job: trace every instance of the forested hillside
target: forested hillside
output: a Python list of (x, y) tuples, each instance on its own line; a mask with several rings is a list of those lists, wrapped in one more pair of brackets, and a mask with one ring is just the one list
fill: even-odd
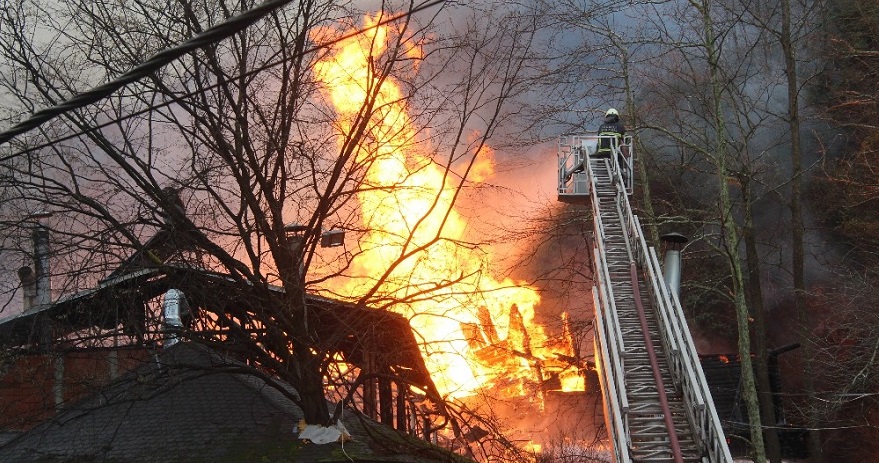
[[(879, 358), (879, 170), (879, 87), (879, 7), (875, 2), (841, 1), (795, 4), (791, 32), (795, 57), (801, 155), (798, 167), (793, 152), (791, 108), (784, 96), (786, 71), (781, 10), (783, 2), (745, 9), (746, 13), (733, 22), (733, 16), (713, 16), (718, 26), (718, 61), (705, 54), (699, 66), (692, 66), (693, 54), (682, 52), (674, 67), (678, 80), (666, 74), (635, 102), (652, 116), (645, 125), (645, 168), (650, 181), (642, 213), (652, 212), (660, 232), (681, 231), (696, 240), (685, 251), (684, 304), (705, 352), (740, 352), (741, 323), (736, 322), (735, 260), (741, 264), (748, 315), (748, 334), (758, 373), (755, 388), (759, 395), (761, 358), (771, 358), (768, 351), (797, 343), (800, 347), (779, 356), (784, 387), (781, 432), (797, 427), (813, 430), (803, 442), (810, 447), (810, 461), (861, 462), (879, 459), (879, 412), (877, 362)], [(718, 210), (717, 150), (726, 150), (726, 184), (732, 193), (728, 211), (740, 234), (735, 257), (731, 254), (721, 224), (726, 211)], [(772, 425), (762, 416), (767, 457), (772, 458)], [(720, 107), (710, 92), (713, 79), (722, 86)], [(725, 121), (726, 137), (713, 138), (720, 120)], [(801, 214), (803, 234), (796, 234), (797, 214)]]
[(827, 234), (829, 246), (838, 251), (827, 263), (834, 270), (823, 284), (815, 288), (812, 305), (816, 312), (814, 332), (818, 370), (826, 392), (822, 398), (828, 415), (824, 423), (829, 450), (839, 456), (839, 460), (830, 458), (826, 461), (875, 461), (879, 456), (879, 397), (879, 376), (876, 369), (879, 358), (879, 218), (879, 60), (879, 3), (839, 0), (828, 7), (827, 34), (820, 50), (826, 71), (810, 96), (817, 112), (826, 116), (832, 125), (840, 128), (841, 139), (824, 141), (825, 152), (810, 187), (808, 199), (816, 211), (816, 228)]
[(879, 238), (879, 180), (877, 157), (879, 146), (879, 93), (876, 86), (879, 75), (879, 7), (876, 3), (840, 0), (828, 14), (828, 37), (820, 51), (826, 62), (826, 74), (822, 76), (811, 95), (814, 105), (833, 123), (844, 129), (845, 137), (838, 143), (827, 144), (834, 149), (826, 153), (826, 159), (816, 177), (816, 181), (810, 192), (822, 225), (845, 241), (868, 271), (874, 266)]

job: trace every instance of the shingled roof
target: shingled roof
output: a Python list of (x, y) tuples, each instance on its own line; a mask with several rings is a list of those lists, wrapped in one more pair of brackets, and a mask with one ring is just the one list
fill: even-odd
[[(163, 351), (150, 362), (102, 390), (59, 413), (55, 418), (21, 435), (0, 447), (0, 461), (52, 463), (129, 462), (207, 462), (213, 463), (247, 461), (346, 462), (430, 462), (459, 460), (456, 456), (347, 412), (343, 416), (343, 422), (354, 439), (344, 444), (304, 444), (296, 439), (296, 426), (303, 414), (288, 396), (297, 394), (291, 387), (272, 387), (263, 379), (248, 373), (248, 368), (205, 347), (192, 343), (180, 343)], [(392, 442), (391, 446), (378, 445), (382, 442)]]

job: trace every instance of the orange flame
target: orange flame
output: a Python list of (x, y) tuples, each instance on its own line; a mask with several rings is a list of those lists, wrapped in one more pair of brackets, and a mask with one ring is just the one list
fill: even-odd
[[(425, 362), (440, 392), (450, 397), (461, 397), (485, 387), (505, 387), (512, 379), (538, 376), (545, 337), (542, 327), (534, 323), (534, 310), (540, 299), (535, 290), (508, 279), (498, 281), (489, 275), (488, 255), (454, 244), (465, 237), (467, 222), (455, 209), (453, 177), (426, 154), (430, 147), (425, 143), (416, 147), (418, 131), (413, 128), (400, 86), (393, 78), (382, 79), (374, 72), (392, 34), (386, 26), (375, 26), (377, 19), (368, 17), (364, 20), (369, 32), (341, 42), (330, 56), (315, 67), (328, 98), (336, 110), (341, 139), (349, 135), (358, 116), (373, 97), (375, 111), (366, 130), (366, 140), (355, 157), (357, 163), (372, 162), (366, 174), (365, 187), (357, 196), (365, 234), (360, 243), (363, 252), (351, 264), (355, 277), (336, 290), (354, 296), (371, 285), (393, 264), (397, 263), (396, 269), (381, 282), (382, 296), (402, 300), (429, 291), (431, 299), (395, 305), (393, 309), (408, 317), (416, 335), (422, 337)], [(492, 151), (488, 147), (478, 154), (473, 174), (480, 182), (493, 174)], [(401, 257), (420, 247), (425, 249), (400, 261)]]
[[(585, 390), (585, 382), (584, 378), (580, 373), (578, 369), (579, 365), (575, 365), (571, 368), (567, 368), (559, 373), (559, 377), (561, 385), (561, 389), (566, 392), (579, 391)], [(567, 312), (562, 312), (563, 332), (563, 340), (564, 344), (562, 354), (573, 357), (575, 352), (573, 338), (570, 327), (570, 318)]]

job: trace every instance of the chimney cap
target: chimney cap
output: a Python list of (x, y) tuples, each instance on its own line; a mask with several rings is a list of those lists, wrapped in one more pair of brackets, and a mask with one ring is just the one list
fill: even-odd
[(19, 277), (22, 282), (31, 281), (35, 281), (35, 274), (33, 269), (29, 266), (23, 266), (18, 269), (17, 273)]
[(661, 240), (665, 242), (676, 244), (683, 244), (689, 241), (688, 238), (681, 234), (676, 232), (672, 232), (661, 236)]
[(286, 224), (283, 229), (285, 233), (297, 233), (306, 231), (308, 228), (307, 226), (295, 222), (291, 222), (293, 223)]

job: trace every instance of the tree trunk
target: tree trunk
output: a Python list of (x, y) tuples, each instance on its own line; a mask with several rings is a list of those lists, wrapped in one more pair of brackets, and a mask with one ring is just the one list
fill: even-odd
[(796, 56), (791, 37), (791, 9), (790, 0), (782, 0), (782, 30), (780, 39), (785, 62), (785, 71), (787, 83), (789, 123), (791, 136), (791, 161), (792, 173), (790, 206), (792, 235), (791, 252), (795, 308), (798, 317), (799, 333), (802, 349), (803, 384), (808, 401), (807, 408), (808, 443), (809, 453), (813, 462), (820, 463), (823, 459), (821, 448), (820, 432), (817, 428), (819, 423), (815, 401), (815, 389), (812, 371), (812, 350), (810, 346), (811, 326), (807, 305), (804, 272), (804, 229), (801, 204), (802, 166), (802, 151), (801, 147)]
[(323, 375), (321, 374), (320, 359), (308, 349), (301, 349), (306, 352), (296, 353), (300, 360), (300, 364), (301, 376), (298, 391), (301, 398), (301, 404), (306, 422), (310, 424), (317, 424), (324, 425), (328, 424), (329, 418), (329, 408), (324, 394), (323, 381)]
[[(642, 200), (639, 204), (639, 208), (643, 210), (642, 216), (649, 219), (641, 224), (648, 229), (649, 243), (655, 246), (659, 246), (659, 232), (654, 210), (649, 181), (649, 173), (644, 155), (640, 155), (641, 149), (637, 150), (632, 149), (635, 157), (633, 168), (638, 169), (638, 180), (637, 184), (640, 191)], [(626, 43), (619, 41), (614, 34), (615, 45), (620, 53), (620, 64), (622, 68), (622, 75), (624, 82), (624, 89), (626, 97), (626, 111), (629, 116), (629, 122), (632, 129), (637, 128), (640, 124), (638, 119), (630, 77), (629, 63), (630, 59)], [(642, 146), (638, 138), (633, 138), (633, 144)]]
[(769, 375), (765, 317), (762, 299), (762, 289), (760, 267), (760, 262), (754, 230), (752, 192), (750, 183), (745, 178), (742, 182), (745, 225), (743, 229), (743, 240), (745, 241), (751, 311), (753, 320), (752, 340), (756, 361), (756, 385), (760, 407), (760, 412), (767, 455), (770, 463), (781, 463), (781, 451), (776, 427), (777, 421), (775, 414), (774, 400)]
[[(301, 399), (300, 405), (303, 411), (303, 417), (308, 424), (329, 425), (329, 409), (325, 395), (322, 367), (322, 357), (309, 327), (309, 313), (305, 298), (306, 294), (304, 269), (301, 264), (303, 256), (293, 253), (293, 257), (281, 254), (276, 256), (280, 273), (285, 275), (285, 293), (283, 302), (291, 324), (290, 331), (293, 344), (293, 352), (289, 358), (287, 368), (296, 380), (294, 384)], [(277, 352), (283, 352), (286, 346), (275, 346)]]
[(700, 4), (692, 3), (702, 13), (704, 40), (712, 88), (712, 115), (716, 137), (716, 168), (719, 191), (719, 204), (722, 233), (733, 281), (732, 290), (738, 330), (738, 343), (741, 366), (741, 376), (742, 392), (749, 417), (750, 435), (754, 451), (754, 462), (765, 463), (766, 458), (761, 426), (760, 413), (751, 358), (749, 326), (749, 313), (744, 293), (745, 289), (740, 255), (738, 226), (734, 216), (734, 208), (730, 192), (730, 180), (727, 165), (728, 150), (726, 140), (727, 128), (722, 106), (723, 89), (720, 74), (719, 54), (715, 47), (716, 39), (710, 12), (710, 5), (707, 0), (703, 0)]

